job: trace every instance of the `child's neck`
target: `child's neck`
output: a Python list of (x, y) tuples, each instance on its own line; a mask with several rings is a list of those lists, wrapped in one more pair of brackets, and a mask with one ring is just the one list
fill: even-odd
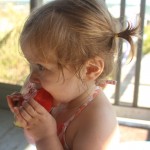
[(70, 110), (75, 109), (79, 107), (88, 101), (88, 97), (95, 91), (96, 87), (96, 85), (93, 86), (89, 88), (86, 89), (88, 90), (86, 90), (79, 96), (77, 98), (66, 104), (63, 104), (62, 108), (63, 107), (62, 109)]

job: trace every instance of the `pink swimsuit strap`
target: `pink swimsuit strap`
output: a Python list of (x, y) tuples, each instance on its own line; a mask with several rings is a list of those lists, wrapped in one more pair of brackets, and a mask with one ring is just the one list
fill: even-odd
[(66, 150), (69, 150), (69, 148), (66, 142), (66, 140), (65, 136), (66, 130), (70, 123), (84, 110), (90, 103), (94, 98), (95, 100), (95, 97), (99, 94), (100, 90), (100, 88), (98, 85), (95, 90), (88, 98), (86, 102), (87, 103), (85, 103), (78, 108), (77, 110), (66, 122), (59, 124), (57, 128), (58, 128), (58, 135), (60, 140), (62, 144)]

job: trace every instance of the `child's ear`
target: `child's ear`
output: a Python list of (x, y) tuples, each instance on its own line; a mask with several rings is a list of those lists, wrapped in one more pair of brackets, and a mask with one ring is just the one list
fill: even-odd
[(95, 80), (100, 76), (103, 71), (104, 67), (104, 60), (102, 58), (98, 57), (97, 57), (93, 59), (90, 59), (90, 60), (86, 62), (86, 79), (89, 80)]

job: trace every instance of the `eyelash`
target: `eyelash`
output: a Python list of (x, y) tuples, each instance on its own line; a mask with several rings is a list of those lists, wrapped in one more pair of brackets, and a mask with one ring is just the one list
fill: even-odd
[(40, 71), (44, 71), (46, 68), (39, 64), (37, 64), (38, 68)]

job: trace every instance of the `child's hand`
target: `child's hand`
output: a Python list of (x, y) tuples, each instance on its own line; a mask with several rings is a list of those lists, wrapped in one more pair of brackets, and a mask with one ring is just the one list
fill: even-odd
[(16, 107), (14, 110), (14, 112), (16, 116), (17, 120), (25, 130), (26, 133), (33, 138), (34, 142), (35, 142), (42, 139), (54, 136), (54, 135), (56, 136), (57, 135), (57, 131), (56, 122), (55, 120), (49, 112), (42, 106), (37, 102), (34, 100), (32, 99), (28, 101), (29, 102), (24, 101), (21, 107)]

